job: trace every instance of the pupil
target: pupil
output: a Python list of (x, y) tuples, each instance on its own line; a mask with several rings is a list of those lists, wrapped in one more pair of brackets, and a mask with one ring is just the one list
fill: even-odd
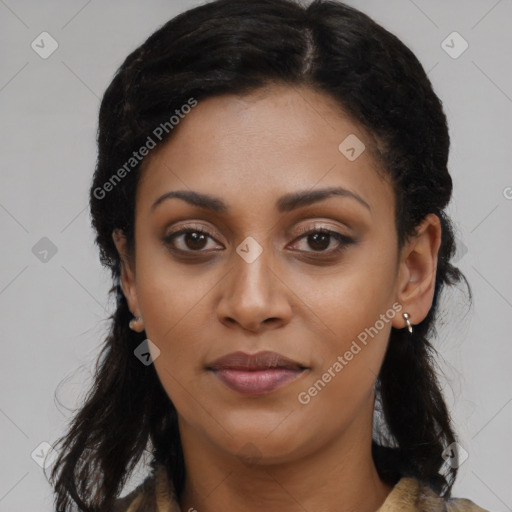
[[(331, 235), (321, 233), (317, 233), (309, 236), (309, 241), (313, 240), (313, 245), (310, 244), (311, 247), (316, 250), (320, 250), (325, 249), (328, 247), (329, 243), (329, 236)], [(318, 247), (318, 244), (320, 238), (320, 247)], [(317, 247), (314, 247), (315, 244), (317, 244)]]
[[(204, 247), (204, 243), (206, 238), (204, 234), (202, 234), (195, 232), (190, 232), (186, 234), (186, 243), (188, 248), (191, 249), (200, 249)], [(190, 240), (192, 243), (188, 243)]]

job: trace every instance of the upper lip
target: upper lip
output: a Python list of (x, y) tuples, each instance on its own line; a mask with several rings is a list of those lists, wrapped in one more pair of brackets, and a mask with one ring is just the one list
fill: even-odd
[(248, 371), (265, 370), (273, 368), (279, 368), (297, 370), (306, 368), (305, 366), (278, 353), (270, 351), (264, 351), (253, 354), (249, 354), (241, 351), (237, 351), (226, 355), (219, 358), (207, 366), (208, 369), (213, 370), (231, 369)]

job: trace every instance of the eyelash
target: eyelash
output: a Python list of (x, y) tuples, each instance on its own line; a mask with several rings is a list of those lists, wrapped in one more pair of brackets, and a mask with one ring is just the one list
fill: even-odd
[[(304, 252), (313, 254), (333, 256), (345, 250), (350, 245), (355, 243), (355, 240), (352, 238), (332, 230), (322, 227), (316, 228), (305, 228), (299, 231), (299, 235), (295, 238), (293, 242), (303, 239), (310, 235), (319, 233), (328, 235), (335, 239), (339, 244), (337, 248), (325, 251), (304, 251)], [(198, 254), (211, 252), (213, 251), (196, 250), (198, 251), (178, 249), (172, 245), (174, 239), (184, 234), (193, 233), (203, 234), (214, 240), (216, 239), (207, 231), (200, 227), (191, 226), (172, 233), (164, 237), (163, 242), (174, 252), (185, 254)]]

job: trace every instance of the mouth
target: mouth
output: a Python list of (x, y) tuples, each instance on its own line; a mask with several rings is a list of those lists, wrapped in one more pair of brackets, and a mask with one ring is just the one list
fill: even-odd
[(296, 379), (310, 368), (270, 350), (253, 354), (249, 354), (242, 352), (234, 352), (218, 359), (206, 367), (208, 371), (212, 372), (221, 382), (231, 389), (245, 395), (260, 395), (268, 393), (282, 387)]

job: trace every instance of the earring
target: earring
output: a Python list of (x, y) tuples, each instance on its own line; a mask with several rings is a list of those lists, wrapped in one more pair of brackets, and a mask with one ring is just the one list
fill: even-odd
[(141, 333), (144, 329), (143, 320), (141, 316), (137, 316), (130, 320), (129, 324), (129, 328), (135, 331)]
[(407, 329), (408, 329), (411, 334), (413, 331), (411, 323), (409, 319), (410, 319), (410, 317), (408, 313), (403, 313), (403, 316), (405, 320), (407, 325)]

